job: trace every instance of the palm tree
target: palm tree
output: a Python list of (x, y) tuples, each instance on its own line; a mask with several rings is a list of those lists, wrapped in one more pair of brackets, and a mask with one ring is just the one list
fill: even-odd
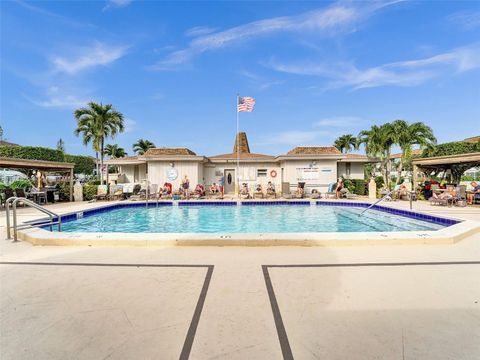
[[(74, 115), (77, 121), (78, 126), (74, 133), (78, 134), (83, 133), (82, 128), (86, 127), (93, 130), (92, 139), (96, 152), (100, 152), (101, 169), (103, 170), (103, 164), (105, 152), (105, 139), (109, 137), (113, 138), (116, 134), (124, 131), (124, 123), (123, 114), (114, 109), (111, 104), (102, 105), (102, 103), (98, 104), (94, 102), (90, 102), (87, 107), (85, 107), (75, 110)], [(103, 185), (103, 171), (101, 171), (101, 182)]]
[(400, 183), (401, 174), (406, 164), (410, 162), (412, 155), (412, 146), (417, 144), (421, 148), (430, 147), (436, 143), (436, 139), (431, 128), (423, 123), (421, 122), (417, 122), (410, 124), (403, 120), (396, 120), (391, 123), (393, 131), (395, 144), (400, 146), (402, 153), (400, 161), (397, 168), (397, 184)]
[(390, 160), (391, 148), (394, 143), (394, 138), (393, 129), (390, 123), (387, 123), (380, 126), (375, 125), (371, 126), (370, 130), (365, 130), (360, 132), (357, 138), (357, 149), (362, 143), (365, 147), (366, 154), (372, 157), (379, 157), (381, 162), (381, 170), (385, 185), (388, 187), (389, 181), (388, 168), (388, 164)]
[(340, 152), (345, 153), (352, 151), (352, 149), (356, 147), (357, 143), (357, 139), (351, 134), (347, 134), (339, 137), (335, 140), (334, 145)]
[(136, 143), (133, 144), (133, 151), (139, 155), (141, 155), (145, 154), (146, 151), (151, 148), (155, 148), (155, 144), (152, 142), (148, 140), (143, 139), (139, 139)]
[(118, 146), (118, 144), (107, 144), (105, 147), (105, 153), (106, 155), (111, 157), (112, 158), (119, 158), (127, 156), (127, 154), (123, 148)]
[(92, 142), (92, 147), (95, 152), (96, 162), (95, 161), (96, 167), (96, 173), (98, 177), (99, 171), (99, 155), (98, 157), (100, 151), (98, 139), (96, 136), (95, 124), (94, 121), (81, 121), (83, 122), (78, 122), (78, 126), (73, 133), (78, 137), (81, 133), (83, 138), (82, 141), (85, 146)]

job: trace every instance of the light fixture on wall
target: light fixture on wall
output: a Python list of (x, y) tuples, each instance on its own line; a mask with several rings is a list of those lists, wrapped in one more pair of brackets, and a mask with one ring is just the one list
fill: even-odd
[(174, 163), (172, 162), (170, 162), (170, 167), (174, 168), (172, 167), (174, 167)]

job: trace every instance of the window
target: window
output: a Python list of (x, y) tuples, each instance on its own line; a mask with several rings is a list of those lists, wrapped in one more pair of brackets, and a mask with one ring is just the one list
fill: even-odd
[(351, 175), (351, 163), (347, 162), (346, 165), (346, 175), (349, 176)]
[(257, 169), (257, 177), (266, 177), (267, 175), (267, 169)]

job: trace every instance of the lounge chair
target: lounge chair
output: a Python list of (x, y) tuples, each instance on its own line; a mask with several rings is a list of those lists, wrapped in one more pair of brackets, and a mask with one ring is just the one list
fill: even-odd
[(264, 197), (264, 196), (261, 185), (257, 185), (256, 188), (255, 193), (254, 191), (253, 198), (256, 199), (258, 198), (263, 199)]
[[(247, 191), (246, 193), (242, 193), (242, 189), (240, 192), (240, 198), (243, 199), (249, 199), (251, 198), (250, 191), (248, 188), (248, 184), (246, 187)], [(243, 189), (243, 186), (242, 187)]]
[(325, 198), (327, 198), (327, 199), (331, 197), (334, 198), (336, 198), (336, 193), (335, 191), (336, 183), (330, 183), (328, 186), (327, 192), (325, 194)]
[(141, 198), (141, 193), (140, 193), (142, 189), (140, 184), (135, 184), (133, 190), (132, 194), (129, 198), (129, 200), (140, 200)]
[(273, 189), (269, 191), (267, 187), (266, 197), (267, 199), (271, 198), (275, 199), (276, 197), (276, 192), (274, 186)]
[(107, 185), (99, 185), (97, 189), (97, 196), (96, 194), (93, 198), (94, 201), (101, 200), (106, 200), (108, 195), (108, 189)]
[(108, 196), (107, 195), (107, 200), (112, 200), (123, 199), (124, 195), (123, 189), (124, 189), (123, 185), (117, 185), (119, 184), (115, 185), (110, 185), (110, 192)]
[(158, 187), (158, 184), (150, 184), (149, 188), (149, 192), (148, 195), (149, 199), (159, 199), (160, 195)]
[(449, 199), (447, 198), (440, 198), (438, 197), (436, 198), (432, 196), (429, 200), (430, 204), (433, 205), (437, 205), (448, 206), (449, 202)]
[(454, 206), (466, 207), (467, 203), (466, 194), (466, 185), (459, 185), (456, 190), (457, 195), (456, 196), (453, 201), (453, 203), (456, 205)]

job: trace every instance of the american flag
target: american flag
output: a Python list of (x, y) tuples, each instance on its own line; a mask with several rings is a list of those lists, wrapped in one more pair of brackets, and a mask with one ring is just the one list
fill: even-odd
[(240, 112), (252, 112), (254, 108), (255, 104), (255, 99), (251, 97), (240, 97), (238, 98), (237, 111)]

